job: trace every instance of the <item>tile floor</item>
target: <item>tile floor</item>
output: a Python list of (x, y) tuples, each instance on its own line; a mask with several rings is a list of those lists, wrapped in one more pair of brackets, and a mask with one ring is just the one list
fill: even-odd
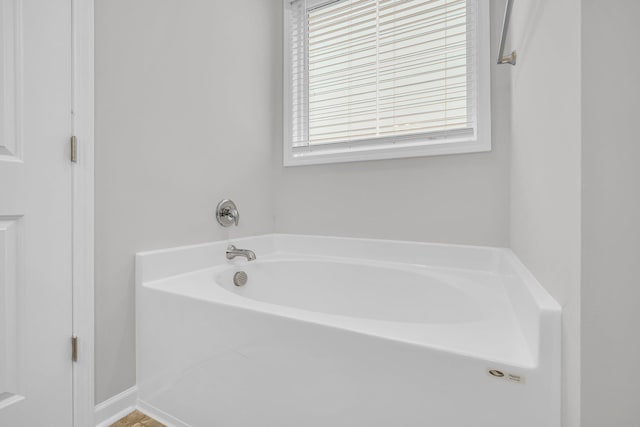
[(109, 427), (165, 427), (165, 425), (155, 420), (136, 410), (118, 421)]

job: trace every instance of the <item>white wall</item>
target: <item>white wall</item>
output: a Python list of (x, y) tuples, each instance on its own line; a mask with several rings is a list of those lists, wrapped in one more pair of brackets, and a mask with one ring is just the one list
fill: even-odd
[[(508, 202), (509, 186), (509, 151), (508, 147), (510, 103), (509, 88), (509, 71), (503, 67), (492, 66), (492, 116), (493, 152), (487, 153), (362, 162), (283, 168), (280, 145), (276, 167), (276, 230), (280, 232), (331, 235), (504, 246), (508, 246), (509, 214)], [(504, 0), (492, 0), (492, 57), (496, 51), (504, 6)]]
[(512, 70), (511, 204), (511, 246), (540, 282), (563, 306), (563, 427), (579, 427), (580, 409), (580, 329), (581, 157), (580, 14), (581, 0), (535, 0), (514, 2), (511, 41), (518, 54), (517, 64)]
[[(135, 384), (134, 289), (134, 252), (221, 239), (226, 237), (272, 232), (274, 226), (272, 192), (275, 136), (280, 130), (281, 112), (273, 106), (280, 104), (281, 90), (277, 83), (281, 78), (280, 1), (174, 0), (96, 0), (96, 402), (100, 402)], [(230, 231), (221, 228), (214, 219), (214, 207), (219, 200), (228, 197), (237, 201), (241, 215), (240, 227)]]
[[(508, 245), (509, 131), (509, 70), (503, 66), (492, 69), (493, 152), (489, 153), (290, 168), (282, 168), (282, 2), (278, 0), (211, 1), (96, 0), (96, 402), (101, 402), (135, 384), (135, 362), (133, 254), (139, 251), (274, 231), (450, 242), (502, 246)], [(242, 220), (239, 229), (222, 230), (212, 217), (215, 204), (223, 197), (233, 198), (239, 205)], [(499, 34), (504, 0), (492, 0), (492, 53)]]
[(634, 47), (640, 38), (640, 29), (637, 20), (640, 15), (640, 3), (635, 0), (619, 0), (608, 2), (584, 0), (582, 13), (583, 54), (582, 58), (583, 74), (582, 84), (583, 100), (582, 120), (583, 148), (583, 168), (582, 357), (582, 427), (614, 426), (619, 427), (640, 426), (640, 331), (640, 144), (638, 140), (638, 115), (640, 111), (640, 60)]
[[(631, 46), (640, 36), (635, 20), (640, 14), (640, 4), (632, 0), (536, 0), (515, 2), (511, 37), (518, 54), (518, 66), (493, 66), (493, 149), (491, 153), (287, 168), (282, 168), (282, 1), (168, 0), (96, 0), (96, 403), (104, 400), (135, 384), (133, 253), (137, 251), (276, 231), (511, 246), (564, 308), (563, 427), (599, 427), (605, 425), (628, 427), (640, 425), (640, 375), (634, 367), (640, 359), (640, 341), (632, 332), (640, 324), (639, 287), (640, 150), (634, 125), (640, 106), (640, 61)], [(225, 196), (238, 201), (242, 217), (240, 228), (220, 229), (213, 216), (214, 205)], [(505, 0), (492, 0), (492, 56), (495, 52)]]

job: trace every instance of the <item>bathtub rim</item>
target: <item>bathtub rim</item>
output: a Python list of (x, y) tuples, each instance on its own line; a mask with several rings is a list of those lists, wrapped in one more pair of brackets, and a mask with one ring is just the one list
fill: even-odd
[[(228, 243), (248, 244), (260, 257), (260, 253), (278, 253), (284, 245), (288, 245), (288, 253), (315, 255), (323, 251), (318, 243), (331, 246), (342, 247), (346, 245), (410, 245), (440, 254), (441, 249), (452, 250), (454, 254), (461, 253), (480, 257), (485, 263), (483, 268), (471, 268), (459, 265), (454, 267), (467, 270), (488, 272), (509, 276), (523, 285), (511, 287), (510, 299), (518, 300), (523, 309), (514, 311), (532, 356), (533, 364), (524, 363), (523, 368), (531, 368), (543, 363), (555, 363), (559, 356), (561, 307), (547, 292), (512, 251), (506, 248), (379, 239), (271, 233), (264, 234), (157, 250), (145, 251), (136, 254), (136, 289), (144, 283), (154, 282), (166, 278), (208, 269), (221, 264), (227, 265), (242, 264), (244, 260), (228, 261), (224, 256), (224, 250)], [(373, 261), (367, 256), (347, 257), (354, 260)], [(420, 265), (444, 267), (434, 262), (428, 262)]]
[[(464, 251), (481, 251), (489, 253), (495, 257), (493, 270), (482, 270), (493, 272), (497, 274), (514, 274), (523, 280), (537, 306), (544, 311), (561, 313), (562, 309), (560, 305), (538, 281), (512, 249), (504, 247), (472, 245), (448, 243), (440, 243), (405, 240), (354, 237), (284, 233), (265, 233), (256, 235), (222, 239), (208, 242), (185, 245), (175, 247), (140, 251), (135, 254), (136, 265), (143, 263), (145, 259), (151, 256), (160, 256), (186, 252), (194, 253), (199, 250), (215, 249), (219, 246), (234, 242), (273, 240), (277, 252), (280, 248), (278, 244), (280, 239), (286, 239), (328, 241), (341, 241), (371, 244), (410, 244), (425, 248), (447, 248)], [(203, 267), (175, 269), (176, 273), (166, 269), (153, 276), (161, 278), (203, 269), (220, 264), (219, 260), (227, 261), (219, 251), (215, 251), (212, 259), (203, 262), (199, 260), (197, 262)], [(352, 259), (367, 260), (371, 258), (357, 257)], [(472, 268), (455, 267), (459, 268), (473, 270)], [(428, 266), (437, 264), (421, 264)], [(158, 280), (151, 278), (146, 281)]]

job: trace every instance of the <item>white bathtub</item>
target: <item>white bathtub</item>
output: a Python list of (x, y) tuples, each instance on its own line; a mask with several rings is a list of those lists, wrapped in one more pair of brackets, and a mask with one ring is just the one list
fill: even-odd
[[(285, 235), (268, 235), (138, 254), (136, 259), (137, 295), (137, 380), (140, 408), (173, 426), (219, 427), (558, 427), (560, 423), (560, 308), (509, 250), (406, 242)], [(258, 260), (248, 262), (242, 257), (228, 262), (224, 252), (228, 243), (255, 251)], [(248, 283), (240, 288), (233, 284), (233, 274), (239, 271), (248, 273)]]

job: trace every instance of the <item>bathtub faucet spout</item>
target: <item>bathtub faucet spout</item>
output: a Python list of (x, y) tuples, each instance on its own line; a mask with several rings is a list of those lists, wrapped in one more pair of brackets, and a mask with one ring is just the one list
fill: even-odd
[(228, 245), (226, 252), (226, 258), (230, 260), (238, 256), (243, 256), (249, 261), (255, 260), (256, 256), (254, 252), (250, 250), (246, 249), (239, 249), (232, 245)]

